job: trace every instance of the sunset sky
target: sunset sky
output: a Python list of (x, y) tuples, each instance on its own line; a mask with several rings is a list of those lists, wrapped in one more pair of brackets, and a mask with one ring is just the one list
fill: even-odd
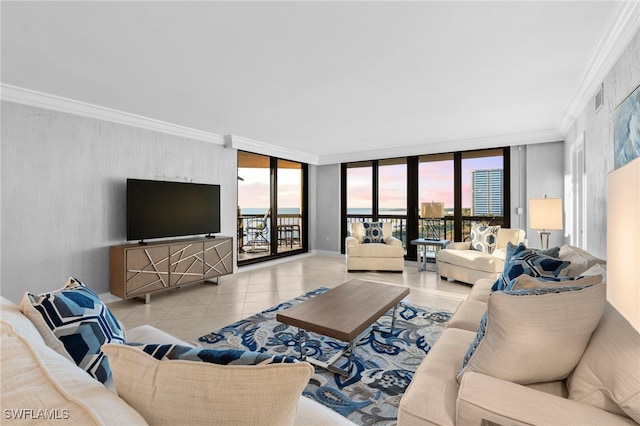
[[(238, 204), (241, 209), (254, 208), (260, 208), (267, 209), (270, 205), (270, 180), (269, 169), (263, 168), (238, 168), (238, 176), (242, 177), (244, 181), (238, 180)], [(279, 208), (301, 208), (301, 169), (278, 169), (278, 204)]]
[[(419, 163), (419, 202), (445, 201), (445, 208), (453, 208), (453, 160)], [(245, 181), (238, 181), (238, 203), (241, 208), (268, 208), (270, 204), (269, 195), (269, 169), (261, 168), (239, 168), (238, 173)], [(380, 208), (405, 208), (407, 195), (406, 190), (406, 165), (388, 165), (379, 167)], [(349, 208), (371, 208), (371, 168), (348, 168), (347, 200)], [(279, 169), (278, 203), (280, 208), (301, 208), (301, 171), (297, 169)], [(463, 207), (471, 207), (471, 171), (479, 169), (502, 169), (502, 157), (492, 157), (464, 159), (462, 165)], [(336, 206), (339, 201), (339, 193), (335, 195)]]
[[(419, 164), (419, 202), (443, 201), (446, 208), (454, 208), (453, 160), (432, 162), (424, 162)], [(406, 208), (406, 165), (389, 165), (379, 167), (379, 198), (380, 208)], [(348, 185), (347, 192), (348, 208), (371, 208), (371, 168), (348, 168)], [(471, 207), (471, 171), (482, 169), (502, 169), (502, 156), (465, 159), (462, 162), (462, 189), (463, 207)]]

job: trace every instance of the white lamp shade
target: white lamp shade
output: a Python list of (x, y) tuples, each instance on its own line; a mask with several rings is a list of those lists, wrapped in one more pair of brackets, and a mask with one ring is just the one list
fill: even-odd
[(640, 215), (640, 157), (612, 172), (608, 175), (607, 215), (607, 299), (629, 322), (634, 328), (640, 332), (640, 264), (640, 224), (638, 219)]
[(543, 198), (541, 199), (529, 199), (529, 210), (530, 228), (532, 229), (547, 230), (563, 230), (563, 219), (562, 198)]
[(421, 203), (421, 218), (444, 218), (444, 202), (431, 202), (429, 203)]

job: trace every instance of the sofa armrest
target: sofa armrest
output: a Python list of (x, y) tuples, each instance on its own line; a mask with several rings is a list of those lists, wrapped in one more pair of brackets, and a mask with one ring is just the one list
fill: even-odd
[(183, 341), (153, 326), (145, 324), (126, 331), (127, 342), (130, 342), (146, 344), (175, 344), (185, 346), (194, 346), (191, 344)]
[(402, 241), (392, 236), (388, 236), (390, 237), (385, 238), (385, 244), (390, 245), (395, 245), (400, 246), (402, 245)]
[(580, 403), (521, 385), (478, 373), (471, 372), (464, 375), (458, 394), (457, 403), (457, 424), (480, 424), (484, 420), (503, 425), (629, 425), (636, 424), (632, 419), (614, 414), (589, 405)]
[(446, 249), (461, 250), (470, 250), (471, 248), (471, 243), (469, 242), (451, 242), (445, 247)]
[(349, 236), (345, 238), (345, 246), (348, 247), (360, 245), (359, 244), (358, 240), (355, 237)]

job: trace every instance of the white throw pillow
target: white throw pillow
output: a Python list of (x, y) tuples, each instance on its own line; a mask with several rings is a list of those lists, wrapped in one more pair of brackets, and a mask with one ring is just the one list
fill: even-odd
[(470, 347), (458, 376), (459, 382), (466, 372), (473, 371), (520, 384), (528, 384), (561, 380), (566, 378), (573, 370), (579, 361), (600, 318), (604, 309), (606, 292), (604, 284), (579, 288), (573, 287), (564, 287), (553, 289), (518, 290), (511, 292), (494, 292), (489, 296), (487, 313), (480, 325), (477, 338)]
[(158, 360), (136, 348), (124, 345), (106, 344), (101, 348), (108, 357), (119, 396), (140, 413), (149, 424), (162, 425), (189, 424), (292, 424), (300, 395), (315, 371), (309, 363), (276, 364), (249, 366), (218, 365), (209, 363), (179, 360)]

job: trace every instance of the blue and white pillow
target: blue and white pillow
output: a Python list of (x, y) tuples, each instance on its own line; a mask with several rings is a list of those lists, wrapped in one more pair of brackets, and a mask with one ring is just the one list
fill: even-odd
[(105, 384), (111, 373), (107, 358), (101, 350), (101, 346), (106, 343), (125, 343), (124, 329), (94, 291), (78, 280), (71, 276), (63, 288), (49, 293), (37, 295), (26, 292), (21, 304), (21, 310), (34, 324), (49, 347), (60, 353), (99, 381)]
[(273, 355), (257, 352), (228, 349), (224, 350), (205, 349), (173, 344), (150, 344), (126, 343), (139, 349), (158, 360), (180, 360), (205, 362), (222, 365), (260, 365), (290, 363), (299, 362), (296, 358), (288, 356), (278, 355)]
[[(506, 249), (505, 263), (508, 263), (516, 249), (525, 250), (527, 248), (524, 243), (520, 243), (517, 245), (515, 245), (508, 241)], [(560, 248), (558, 247), (552, 247), (554, 248), (542, 249), (535, 249), (531, 248), (528, 250), (532, 250), (537, 253), (540, 254), (555, 258), (559, 258)]]
[(362, 243), (385, 243), (383, 233), (383, 222), (362, 222), (363, 232)]
[(512, 280), (523, 274), (535, 277), (558, 277), (563, 275), (565, 270), (570, 264), (570, 262), (557, 259), (540, 253), (536, 250), (528, 249), (523, 245), (519, 245), (513, 252), (512, 256), (505, 262), (505, 266), (503, 272), (492, 286), (492, 291), (504, 291)]
[(493, 226), (487, 226), (480, 224), (474, 224), (470, 233), (471, 249), (487, 253), (492, 253), (496, 246), (497, 242), (497, 234), (501, 227), (499, 225)]

